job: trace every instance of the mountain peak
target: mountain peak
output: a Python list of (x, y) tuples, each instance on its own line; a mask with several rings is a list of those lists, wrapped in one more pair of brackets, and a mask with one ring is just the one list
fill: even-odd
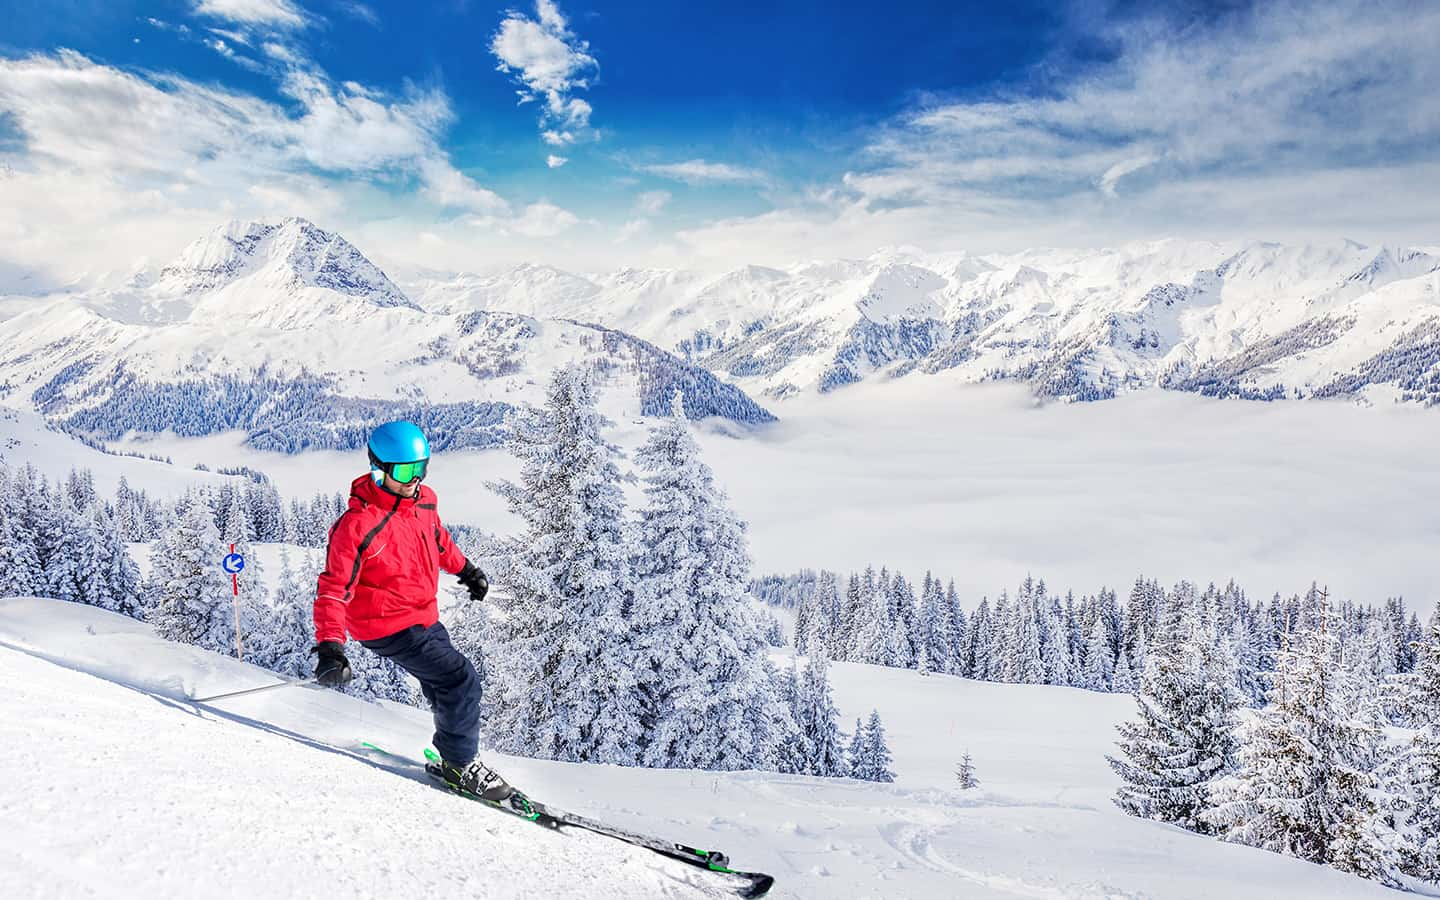
[(173, 262), (161, 270), (160, 282), (173, 292), (190, 294), (210, 292), (245, 277), (258, 276), (299, 287), (317, 287), (364, 299), (380, 307), (415, 306), (386, 275), (343, 237), (322, 229), (302, 217), (288, 217), (275, 222), (232, 220), (189, 244)]

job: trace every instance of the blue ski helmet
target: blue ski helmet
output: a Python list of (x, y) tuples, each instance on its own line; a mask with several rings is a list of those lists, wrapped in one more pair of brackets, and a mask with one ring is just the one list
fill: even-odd
[[(423, 477), (430, 454), (429, 444), (421, 429), (413, 423), (401, 420), (382, 424), (373, 431), (367, 446), (373, 477), (378, 484), (382, 481), (382, 473), (390, 473), (398, 466), (403, 466), (408, 470), (419, 470), (414, 474), (400, 480), (404, 483)], [(406, 464), (421, 464), (414, 467)]]

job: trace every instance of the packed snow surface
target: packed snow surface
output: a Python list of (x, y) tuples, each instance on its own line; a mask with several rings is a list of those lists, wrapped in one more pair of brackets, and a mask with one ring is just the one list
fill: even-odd
[[(382, 769), (345, 751), (362, 738), (411, 753), (429, 741), (430, 717), (417, 709), (361, 702), (324, 689), (297, 687), (201, 706), (185, 698), (273, 683), (275, 676), (226, 657), (159, 640), (148, 626), (98, 609), (49, 599), (0, 599), (0, 824), (0, 872), (10, 897), (192, 897), (201, 883), (209, 897), (715, 897), (706, 875), (597, 837), (552, 834)], [(1124, 816), (1107, 802), (1116, 782), (1103, 761), (1117, 722), (1130, 713), (1129, 698), (1052, 687), (1004, 685), (839, 663), (830, 672), (846, 724), (877, 707), (884, 718), (899, 780), (891, 785), (770, 774), (643, 770), (491, 757), (498, 769), (542, 801), (622, 825), (729, 852), (736, 866), (770, 872), (778, 879), (773, 896), (795, 898), (1074, 898), (1080, 900), (1375, 898), (1400, 895), (1333, 870)], [(955, 790), (953, 766), (968, 748), (983, 786), (967, 793)]]

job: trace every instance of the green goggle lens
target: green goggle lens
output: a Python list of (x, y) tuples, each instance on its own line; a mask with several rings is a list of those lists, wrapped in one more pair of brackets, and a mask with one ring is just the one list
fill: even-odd
[(395, 481), (402, 484), (406, 484), (423, 478), (426, 472), (428, 460), (418, 460), (420, 461), (394, 464), (389, 469), (389, 476)]

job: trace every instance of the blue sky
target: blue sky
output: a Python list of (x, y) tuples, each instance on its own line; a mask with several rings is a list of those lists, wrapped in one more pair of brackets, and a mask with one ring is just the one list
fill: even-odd
[(861, 255), (896, 243), (943, 251), (1093, 244), (1173, 236), (1215, 238), (1351, 237), (1435, 243), (1440, 10), (1421, 2), (1132, 3), (1128, 2), (903, 3), (745, 2), (698, 4), (541, 0), (515, 5), (459, 0), (423, 4), (346, 0), (180, 0), (164, 3), (8, 0), (0, 46), (0, 176), (0, 269), (67, 272), (122, 268), (137, 255), (163, 257), (219, 219), (302, 214), (348, 235), (376, 257), (449, 268), (478, 268), (526, 259), (589, 267), (779, 263), (816, 256)]

